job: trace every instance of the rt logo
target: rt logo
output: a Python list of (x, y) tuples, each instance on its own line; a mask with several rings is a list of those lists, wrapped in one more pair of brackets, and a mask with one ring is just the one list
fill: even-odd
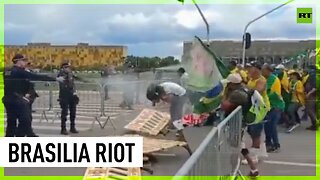
[(297, 23), (312, 23), (312, 8), (297, 8)]

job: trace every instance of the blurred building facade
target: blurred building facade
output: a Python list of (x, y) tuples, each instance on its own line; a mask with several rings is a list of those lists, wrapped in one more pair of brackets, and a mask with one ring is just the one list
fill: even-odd
[(12, 58), (16, 53), (20, 53), (27, 56), (33, 67), (41, 69), (59, 68), (61, 63), (67, 61), (71, 63), (73, 67), (80, 68), (100, 68), (106, 65), (121, 66), (124, 62), (125, 58), (127, 55), (127, 46), (93, 46), (86, 43), (79, 43), (76, 45), (52, 45), (49, 43), (29, 43), (26, 45), (5, 45), (4, 56), (5, 67), (12, 65)]
[[(273, 40), (269, 41), (265, 40), (253, 40), (250, 48), (246, 50), (246, 61), (250, 60), (256, 60), (268, 63), (279, 63), (286, 59), (288, 59), (293, 56), (309, 49), (316, 49), (316, 40)], [(242, 41), (210, 41), (210, 47), (218, 56), (222, 57), (222, 59), (226, 61), (233, 60), (238, 60), (238, 62), (242, 62)], [(187, 54), (190, 50), (192, 46), (192, 42), (186, 41), (184, 44), (183, 48), (182, 63), (188, 60)]]

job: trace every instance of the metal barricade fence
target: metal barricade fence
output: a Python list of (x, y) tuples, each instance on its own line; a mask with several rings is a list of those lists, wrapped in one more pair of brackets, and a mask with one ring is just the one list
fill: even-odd
[[(118, 78), (109, 80), (102, 79), (94, 83), (89, 83), (75, 82), (76, 91), (80, 101), (77, 107), (77, 117), (84, 117), (88, 118), (90, 117), (94, 119), (93, 126), (96, 121), (102, 129), (108, 122), (111, 117), (123, 112), (119, 106), (124, 101), (129, 101), (133, 105), (151, 106), (151, 102), (146, 97), (146, 93), (148, 86), (152, 83), (161, 83), (166, 81), (164, 80), (145, 80), (133, 79), (131, 80)], [(34, 81), (35, 89), (39, 96), (33, 104), (33, 110), (41, 113), (40, 123), (43, 119), (44, 120), (53, 122), (60, 119), (61, 108), (58, 100), (59, 98), (59, 82), (46, 82)], [(110, 99), (105, 99), (106, 89), (109, 95)], [(103, 117), (107, 118), (104, 122), (100, 121)], [(47, 116), (49, 112), (51, 116)], [(112, 124), (113, 128), (115, 129), (114, 125)]]
[[(146, 80), (132, 79), (134, 80), (129, 80), (107, 81), (104, 85), (103, 83), (102, 92), (103, 93), (106, 88), (107, 87), (111, 102), (115, 102), (114, 99), (115, 99), (121, 102), (122, 100), (126, 98), (130, 100), (134, 104), (142, 104), (147, 105), (152, 103), (148, 101), (146, 97), (146, 93), (148, 86), (152, 83), (159, 84), (166, 81), (162, 80)], [(109, 110), (106, 106), (104, 109), (108, 111)], [(102, 98), (104, 95), (102, 93)]]
[[(55, 116), (52, 118), (52, 122), (58, 118), (59, 118), (61, 109), (58, 99), (59, 99), (59, 82), (33, 82), (36, 92), (40, 95), (36, 99), (33, 104), (33, 110), (42, 113), (40, 121), (44, 119), (48, 121), (46, 114), (48, 111), (53, 112)], [(84, 115), (88, 116), (93, 115), (102, 115), (101, 102), (101, 85), (96, 83), (80, 83), (76, 82), (75, 84), (78, 97), (79, 97), (80, 101), (77, 107), (82, 110), (77, 112), (77, 115)]]
[[(241, 152), (241, 136), (242, 114), (241, 107), (238, 107), (216, 127), (213, 128), (188, 160), (184, 164), (178, 171), (173, 179), (176, 180), (189, 179), (187, 180), (200, 179), (207, 179), (209, 178), (204, 176), (216, 176), (218, 180), (223, 177), (232, 176), (234, 177), (239, 172)], [(211, 180), (215, 177), (210, 177)]]
[(34, 85), (34, 88), (39, 96), (39, 97), (36, 98), (32, 105), (32, 110), (35, 112), (40, 112), (41, 114), (40, 118), (40, 122), (44, 119), (48, 121), (47, 112), (52, 110), (52, 91), (49, 89), (51, 88), (50, 85), (52, 83), (40, 81), (35, 81), (31, 83), (35, 84)]
[(217, 175), (229, 176), (233, 176), (237, 175), (239, 168), (240, 164), (241, 150), (241, 144), (242, 120), (242, 111), (240, 106), (236, 110), (221, 122), (217, 125), (218, 130), (219, 142), (219, 159), (220, 157), (219, 163), (220, 167), (219, 174)]

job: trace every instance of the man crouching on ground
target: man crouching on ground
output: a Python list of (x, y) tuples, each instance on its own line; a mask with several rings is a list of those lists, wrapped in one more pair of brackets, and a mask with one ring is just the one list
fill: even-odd
[(152, 84), (148, 87), (147, 92), (147, 99), (148, 99), (153, 102), (153, 106), (161, 100), (165, 102), (170, 104), (170, 112), (171, 122), (169, 128), (172, 129), (177, 129), (178, 133), (183, 129), (182, 120), (181, 120), (183, 116), (183, 108), (185, 103), (187, 99), (186, 91), (184, 88), (177, 84), (172, 82), (163, 82), (165, 83), (157, 84)]

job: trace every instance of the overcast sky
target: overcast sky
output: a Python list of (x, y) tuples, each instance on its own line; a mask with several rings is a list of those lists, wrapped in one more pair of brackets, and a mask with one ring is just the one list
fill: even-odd
[[(178, 58), (181, 58), (183, 41), (192, 41), (194, 34), (204, 39), (206, 36), (205, 26), (200, 16), (194, 6), (190, 5), (180, 5), (175, 5), (5, 5), (5, 45), (24, 44), (31, 42), (49, 42), (52, 44), (76, 44), (79, 42), (84, 42), (96, 45), (127, 45), (129, 54), (140, 56), (160, 56), (162, 57), (172, 55)], [(277, 5), (200, 5), (210, 25), (211, 31), (210, 39), (228, 39), (241, 40), (244, 26), (250, 20), (276, 6)], [(314, 24), (296, 24), (296, 7), (313, 7), (315, 12), (315, 6), (309, 5), (297, 5), (293, 4), (285, 7), (265, 17), (251, 26), (248, 31), (252, 34), (252, 38), (257, 39), (315, 39), (316, 34), (315, 17), (313, 13)]]

